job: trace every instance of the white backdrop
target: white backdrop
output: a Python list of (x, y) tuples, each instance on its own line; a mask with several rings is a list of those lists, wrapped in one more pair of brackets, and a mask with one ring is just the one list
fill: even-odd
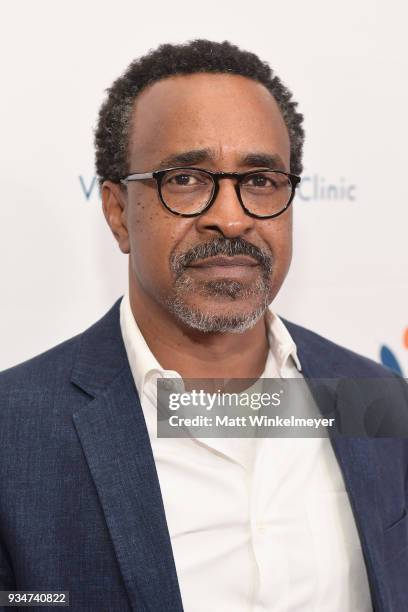
[(0, 55), (2, 59), (1, 132), (1, 159), (0, 258), (1, 266), (0, 369), (16, 364), (79, 332), (98, 319), (125, 290), (127, 281), (127, 257), (121, 254), (104, 219), (94, 180), (93, 131), (104, 91), (134, 58), (163, 42), (180, 42), (199, 37), (230, 41), (256, 53), (269, 62), (294, 93), (305, 116), (306, 140), (304, 181), (295, 203), (295, 248), (293, 264), (284, 288), (275, 303), (276, 312), (378, 361), (382, 344), (387, 346), (408, 376), (408, 346), (402, 339), (408, 325), (407, 234), (408, 207), (406, 169), (408, 86), (408, 50), (405, 42), (408, 8), (404, 1), (344, 0), (334, 3), (323, 0), (295, 1), (259, 0), (255, 3), (208, 0), (199, 4), (184, 0), (140, 4), (129, 0), (57, 2), (50, 0), (25, 1), (3, 5)]

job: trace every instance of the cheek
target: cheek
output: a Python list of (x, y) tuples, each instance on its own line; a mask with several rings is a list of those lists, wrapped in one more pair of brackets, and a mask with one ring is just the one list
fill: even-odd
[(285, 213), (281, 216), (266, 222), (267, 224), (263, 229), (263, 234), (265, 242), (267, 243), (272, 252), (275, 263), (275, 268), (284, 272), (289, 267), (292, 255), (292, 214), (285, 215)]
[(129, 204), (128, 222), (130, 246), (130, 254), (133, 271), (143, 284), (150, 284), (159, 278), (163, 280), (169, 276), (169, 257), (174, 244), (178, 240), (177, 229), (177, 218), (166, 211), (160, 204), (155, 197), (148, 198), (144, 197), (133, 197)]

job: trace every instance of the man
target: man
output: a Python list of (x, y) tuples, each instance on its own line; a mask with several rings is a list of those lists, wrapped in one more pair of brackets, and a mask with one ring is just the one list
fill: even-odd
[(232, 439), (160, 438), (157, 434), (156, 381), (162, 377), (215, 379), (306, 378), (388, 378), (391, 372), (294, 324), (280, 320), (271, 305), (287, 274), (292, 254), (292, 202), (302, 168), (303, 122), (292, 96), (272, 70), (254, 55), (229, 44), (198, 40), (185, 45), (165, 45), (138, 60), (113, 84), (101, 109), (96, 134), (96, 160), (105, 217), (122, 252), (129, 255), (129, 290), (100, 321), (79, 335), (1, 374), (0, 587), (6, 590), (69, 591), (73, 610), (233, 612), (249, 611), (400, 612), (408, 608), (408, 519), (406, 513), (407, 446), (404, 440), (343, 437), (304, 439)]

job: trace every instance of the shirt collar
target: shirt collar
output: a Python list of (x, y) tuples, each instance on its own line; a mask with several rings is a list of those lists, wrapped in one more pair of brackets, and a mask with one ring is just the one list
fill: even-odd
[(120, 324), (123, 338), (130, 366), (138, 393), (141, 396), (147, 381), (151, 376), (163, 374), (166, 370), (160, 365), (147, 344), (133, 315), (128, 292), (126, 292), (120, 304)]
[[(140, 397), (148, 380), (153, 376), (180, 378), (179, 374), (172, 370), (166, 370), (160, 365), (147, 344), (133, 315), (128, 292), (126, 292), (121, 301), (120, 308), (120, 324), (123, 338), (130, 366), (138, 393)], [(282, 375), (291, 358), (295, 364), (297, 369), (301, 372), (301, 365), (297, 353), (296, 345), (289, 332), (280, 318), (273, 312), (269, 306), (266, 313), (266, 320), (270, 350), (269, 356), (274, 357), (278, 371)]]
[(273, 311), (270, 305), (266, 312), (266, 323), (268, 331), (268, 335), (270, 350), (274, 356), (280, 373), (287, 366), (290, 359), (292, 358), (298, 371), (302, 370), (301, 364), (298, 357), (296, 344), (282, 320)]

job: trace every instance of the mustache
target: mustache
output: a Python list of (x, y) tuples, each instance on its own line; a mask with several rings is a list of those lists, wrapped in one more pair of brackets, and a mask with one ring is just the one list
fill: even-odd
[(273, 260), (272, 255), (241, 238), (237, 237), (232, 239), (220, 237), (214, 240), (196, 245), (184, 253), (179, 254), (175, 253), (171, 256), (170, 260), (171, 268), (177, 276), (181, 275), (188, 266), (200, 260), (220, 255), (228, 256), (243, 255), (250, 256), (259, 263), (265, 275), (271, 273)]

